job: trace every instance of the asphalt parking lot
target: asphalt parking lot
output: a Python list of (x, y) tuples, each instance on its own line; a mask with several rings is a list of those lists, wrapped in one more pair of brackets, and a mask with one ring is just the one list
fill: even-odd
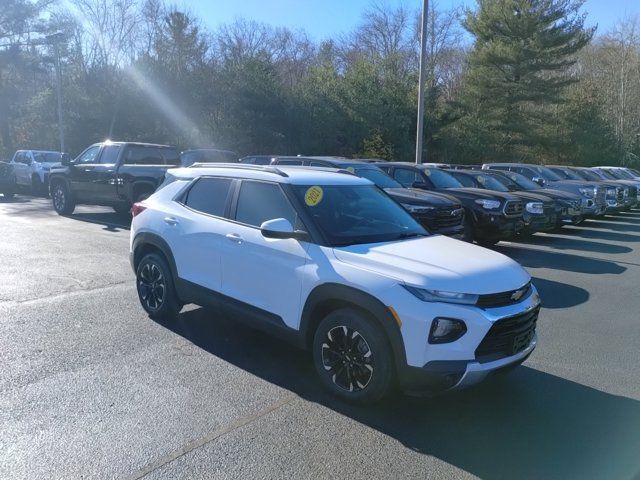
[(550, 234), (539, 234), (525, 243), (503, 243), (495, 249), (519, 261), (532, 275), (544, 303), (538, 326), (539, 347), (522, 367), (471, 390), (428, 399), (397, 396), (376, 407), (347, 406), (323, 394), (307, 355), (269, 337), (240, 326), (217, 312), (188, 306), (175, 324), (160, 324), (149, 319), (139, 305), (129, 261), (127, 220), (108, 209), (80, 207), (71, 218), (58, 217), (47, 200), (20, 196), (10, 202), (0, 201), (0, 478), (122, 478), (126, 479), (227, 478), (426, 478), (640, 479), (640, 211), (625, 213)]

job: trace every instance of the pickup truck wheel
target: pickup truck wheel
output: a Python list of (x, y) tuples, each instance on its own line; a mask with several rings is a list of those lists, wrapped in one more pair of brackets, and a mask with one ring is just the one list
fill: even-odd
[(165, 260), (159, 255), (154, 252), (143, 257), (138, 266), (136, 272), (136, 283), (139, 299), (142, 306), (151, 318), (166, 321), (174, 320), (182, 307), (175, 289), (171, 272)]
[(126, 204), (120, 204), (122, 205), (117, 205), (112, 207), (115, 212), (121, 215), (130, 214), (131, 210), (131, 206)]
[(357, 311), (347, 308), (337, 310), (326, 316), (320, 323), (314, 335), (313, 346), (314, 365), (323, 385), (336, 396), (348, 401), (358, 403), (372, 403), (380, 400), (390, 391), (393, 380), (393, 356), (387, 340), (382, 330), (364, 315)]
[(59, 181), (51, 186), (51, 196), (54, 209), (59, 215), (68, 215), (72, 214), (75, 208), (75, 202), (71, 196), (71, 194), (65, 184)]
[(6, 200), (10, 200), (13, 199), (14, 195), (14, 193), (12, 192), (6, 192), (2, 194), (4, 199)]

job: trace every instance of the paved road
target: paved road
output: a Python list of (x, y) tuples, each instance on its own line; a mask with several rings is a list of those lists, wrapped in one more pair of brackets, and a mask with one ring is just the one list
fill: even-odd
[(128, 236), (126, 220), (103, 208), (80, 208), (72, 218), (57, 217), (44, 199), (21, 197), (0, 203), (0, 479), (75, 478), (175, 479), (182, 478), (433, 478), (629, 479), (640, 478), (640, 229), (640, 213), (630, 213), (569, 228), (552, 235), (537, 235), (531, 242), (504, 244), (497, 249), (519, 261), (532, 273), (545, 305), (539, 321), (539, 348), (521, 368), (474, 389), (433, 399), (395, 398), (372, 408), (346, 406), (325, 395), (316, 382), (308, 356), (261, 334), (241, 327), (218, 313), (191, 307), (174, 325), (152, 322), (139, 307), (127, 258)]

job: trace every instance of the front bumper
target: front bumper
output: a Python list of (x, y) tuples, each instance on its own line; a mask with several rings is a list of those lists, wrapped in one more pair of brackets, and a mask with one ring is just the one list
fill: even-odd
[(583, 215), (588, 216), (598, 216), (603, 215), (606, 211), (607, 206), (606, 203), (599, 202), (597, 198), (583, 198), (582, 203), (582, 209)]
[[(446, 304), (437, 304), (436, 312), (409, 312), (399, 307), (398, 314), (403, 321), (402, 332), (408, 362), (398, 369), (399, 384), (403, 391), (412, 394), (430, 394), (451, 390), (461, 389), (480, 382), (493, 372), (522, 363), (536, 349), (537, 341), (535, 331), (540, 305), (539, 296), (533, 286), (531, 294), (517, 304), (500, 307), (482, 309), (478, 307)], [(468, 331), (456, 341), (442, 344), (429, 344), (427, 338), (433, 319), (438, 317), (459, 319), (464, 321)]]
[(557, 227), (558, 218), (555, 213), (549, 213), (545, 214), (531, 214), (523, 217), (525, 224), (523, 233), (545, 232), (553, 230)]
[(525, 223), (522, 216), (510, 217), (500, 213), (486, 213), (482, 212), (475, 215), (476, 219), (474, 227), (474, 234), (476, 238), (494, 240), (506, 240), (512, 238), (519, 233), (525, 228)]

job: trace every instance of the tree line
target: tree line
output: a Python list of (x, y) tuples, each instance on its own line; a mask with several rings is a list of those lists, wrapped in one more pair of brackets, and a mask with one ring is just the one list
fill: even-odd
[[(18, 148), (58, 149), (55, 77), (55, 48), (60, 56), (63, 122), (67, 151), (73, 156), (91, 143), (105, 139), (167, 143), (183, 149), (210, 146), (248, 154), (315, 154), (369, 157), (410, 161), (414, 158), (420, 38), (420, 13), (407, 7), (372, 2), (352, 32), (314, 42), (304, 31), (271, 26), (242, 18), (209, 30), (193, 13), (157, 0), (70, 0), (62, 4), (53, 0), (6, 0), (0, 12), (0, 158), (8, 158)], [(466, 163), (502, 160), (583, 164), (640, 164), (640, 20), (636, 17), (621, 18), (608, 32), (586, 27), (581, 0), (479, 0), (474, 8), (445, 10), (433, 2), (428, 16), (424, 161)], [(55, 46), (49, 34), (63, 31), (64, 39)]]

